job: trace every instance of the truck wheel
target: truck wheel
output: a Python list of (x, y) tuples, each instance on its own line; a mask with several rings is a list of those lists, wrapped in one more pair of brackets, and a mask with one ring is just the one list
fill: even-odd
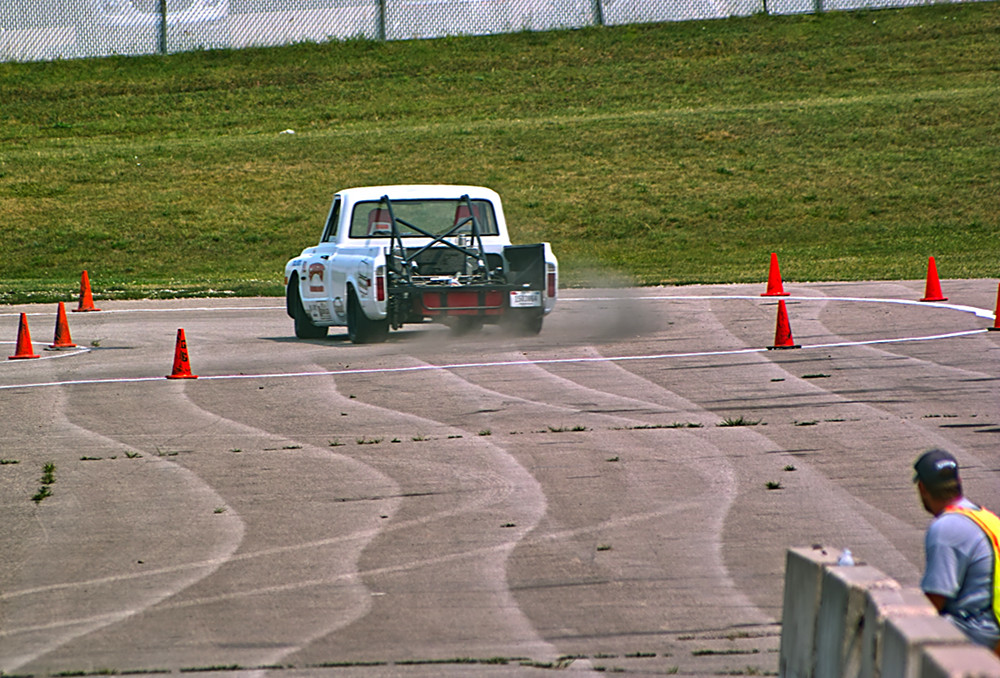
[(367, 317), (358, 300), (354, 288), (349, 288), (348, 295), (347, 321), (348, 333), (351, 342), (356, 344), (384, 342), (388, 336), (389, 326), (388, 318), (381, 320), (372, 320)]
[(328, 329), (326, 326), (318, 326), (313, 323), (310, 317), (304, 310), (298, 290), (298, 279), (294, 278), (290, 281), (286, 296), (288, 308), (292, 315), (294, 321), (295, 337), (302, 339), (317, 339), (326, 337)]
[(544, 316), (543, 312), (538, 309), (508, 309), (504, 317), (503, 322), (508, 331), (518, 336), (533, 336), (539, 334), (542, 328)]

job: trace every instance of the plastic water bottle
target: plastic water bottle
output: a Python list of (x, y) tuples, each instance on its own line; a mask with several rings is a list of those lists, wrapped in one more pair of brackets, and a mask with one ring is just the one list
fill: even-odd
[(837, 562), (838, 566), (854, 566), (855, 562), (852, 554), (849, 549), (844, 549)]

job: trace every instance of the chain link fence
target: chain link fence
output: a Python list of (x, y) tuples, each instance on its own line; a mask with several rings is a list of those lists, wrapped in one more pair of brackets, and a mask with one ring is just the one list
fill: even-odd
[(608, 25), (721, 18), (759, 13), (783, 14), (927, 4), (925, 0), (0, 0), (0, 61), (31, 61), (113, 55), (165, 54), (197, 49), (236, 48), (348, 39), (397, 40), (462, 35), (478, 35)]

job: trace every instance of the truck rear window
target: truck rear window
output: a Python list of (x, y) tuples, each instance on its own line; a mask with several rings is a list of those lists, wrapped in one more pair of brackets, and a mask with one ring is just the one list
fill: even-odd
[[(465, 200), (445, 199), (428, 199), (424, 200), (400, 200), (391, 202), (391, 214), (395, 218), (399, 236), (414, 238), (431, 236), (471, 234), (473, 225), (473, 215), (480, 235), (487, 236), (499, 235), (492, 203), (487, 200), (472, 200), (471, 204)], [(375, 201), (356, 202), (353, 210), (350, 231), (350, 238), (389, 237), (391, 230), (390, 209), (386, 202)]]

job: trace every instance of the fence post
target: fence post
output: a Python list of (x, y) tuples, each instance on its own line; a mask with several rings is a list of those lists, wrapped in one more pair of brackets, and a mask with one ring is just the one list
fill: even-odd
[(158, 52), (162, 55), (167, 55), (167, 0), (160, 0), (159, 5), (159, 17)]
[(386, 41), (386, 28), (387, 6), (386, 0), (378, 0), (376, 14), (376, 27), (377, 39), (382, 42)]
[(593, 6), (594, 26), (604, 26), (604, 20), (603, 13), (602, 0), (593, 0)]

